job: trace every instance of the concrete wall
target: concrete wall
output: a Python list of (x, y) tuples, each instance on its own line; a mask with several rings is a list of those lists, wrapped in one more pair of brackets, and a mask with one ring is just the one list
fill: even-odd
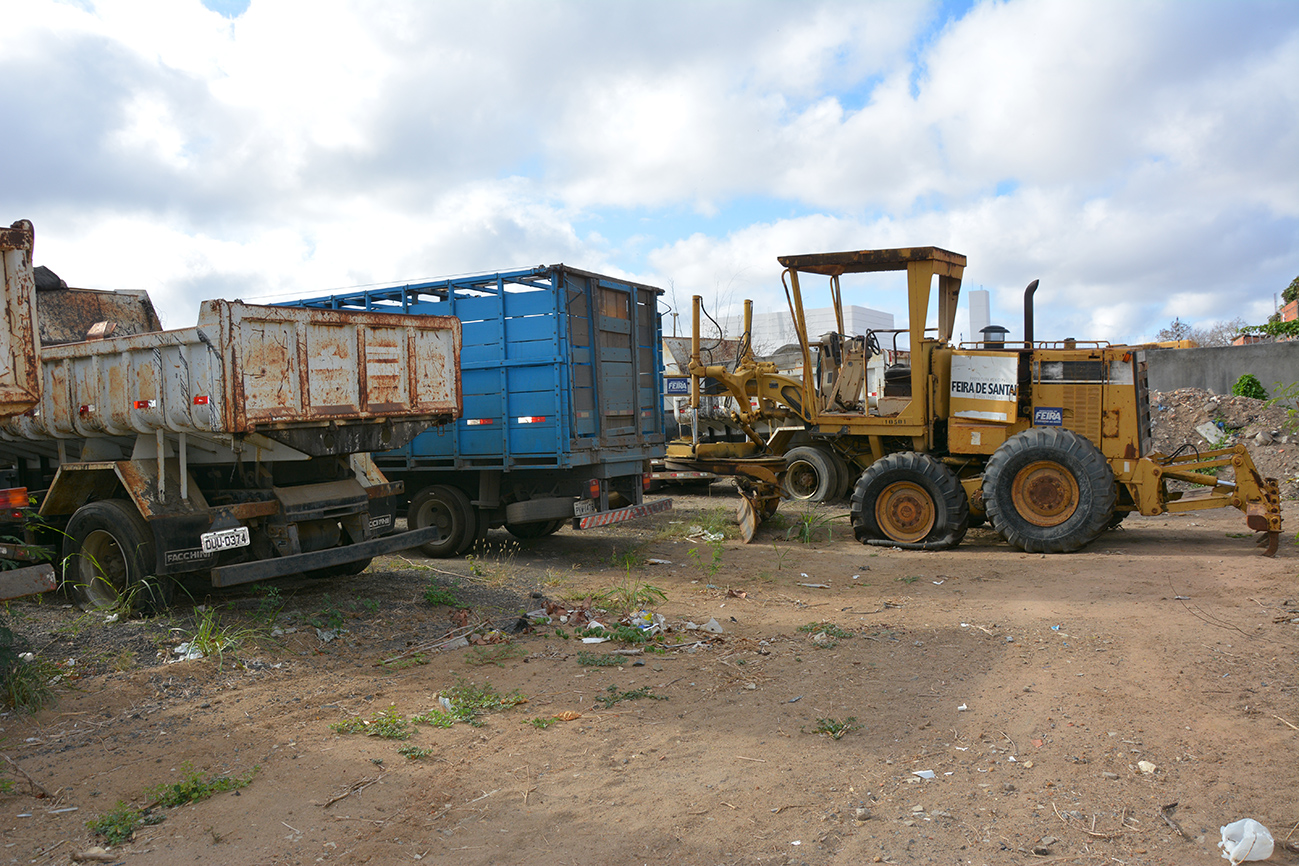
[(1202, 388), (1221, 395), (1229, 395), (1234, 384), (1241, 375), (1252, 372), (1271, 396), (1277, 382), (1292, 384), (1299, 381), (1299, 340), (1238, 346), (1190, 349), (1157, 349), (1147, 351), (1149, 388), (1159, 391), (1168, 391), (1186, 387)]

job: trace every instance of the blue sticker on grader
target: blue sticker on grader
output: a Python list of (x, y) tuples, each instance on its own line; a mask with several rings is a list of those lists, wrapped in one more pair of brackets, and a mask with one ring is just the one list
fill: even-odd
[(1033, 420), (1034, 426), (1062, 426), (1063, 422), (1063, 411), (1062, 407), (1035, 407)]

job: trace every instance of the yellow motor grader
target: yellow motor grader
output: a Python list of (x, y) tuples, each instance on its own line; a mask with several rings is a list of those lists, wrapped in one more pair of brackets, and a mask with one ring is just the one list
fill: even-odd
[[(802, 354), (802, 376), (782, 375), (747, 349), (732, 365), (701, 364), (700, 297), (694, 297), (690, 400), (697, 407), (702, 381), (711, 380), (737, 401), (731, 421), (748, 436), (745, 442), (671, 442), (667, 459), (738, 477), (743, 498), (738, 518), (749, 540), (761, 520), (776, 512), (781, 494), (823, 487), (852, 488), (851, 520), (856, 538), (867, 544), (936, 550), (959, 545), (969, 526), (987, 521), (1012, 545), (1025, 551), (1055, 553), (1077, 550), (1132, 512), (1148, 515), (1232, 506), (1244, 512), (1267, 556), (1276, 552), (1281, 524), (1278, 483), (1260, 476), (1245, 446), (1200, 450), (1188, 446), (1169, 456), (1152, 450), (1144, 348), (1096, 341), (1034, 341), (1032, 299), (1037, 280), (1025, 290), (1023, 342), (994, 339), (956, 345), (951, 342), (966, 256), (933, 247), (781, 256), (783, 284)], [(886, 271), (907, 272), (909, 360), (884, 370), (882, 388), (868, 389), (865, 372), (872, 357), (880, 352), (879, 333), (843, 333), (841, 276)], [(813, 339), (808, 335), (800, 278), (826, 276), (839, 330)], [(748, 347), (753, 305), (746, 300), (744, 344)], [(925, 328), (936, 294), (936, 328)]]

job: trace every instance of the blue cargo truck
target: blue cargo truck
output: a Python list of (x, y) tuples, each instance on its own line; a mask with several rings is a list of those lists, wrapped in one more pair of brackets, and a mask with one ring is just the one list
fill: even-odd
[(454, 425), (425, 431), (404, 448), (372, 455), (389, 480), (405, 482), (408, 528), (440, 527), (440, 538), (421, 546), (430, 556), (461, 555), (492, 528), (503, 527), (520, 540), (543, 537), (570, 523), (575, 530), (607, 525), (670, 509), (672, 500), (644, 501), (652, 460), (662, 460), (666, 450), (660, 401), (663, 392), (661, 323), (657, 308), (662, 289), (559, 265), (362, 290), (288, 302), (296, 306), (454, 316), (462, 322), (461, 377), (464, 412)]

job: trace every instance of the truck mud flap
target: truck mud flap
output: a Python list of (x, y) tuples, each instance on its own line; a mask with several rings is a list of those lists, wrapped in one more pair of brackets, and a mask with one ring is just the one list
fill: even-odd
[(606, 526), (670, 510), (672, 506), (672, 499), (665, 499), (652, 502), (589, 515), (574, 519), (573, 525), (574, 529), (586, 529)]
[(42, 564), (0, 572), (0, 601), (51, 591), (56, 587), (55, 573), (51, 563)]
[(212, 571), (212, 586), (224, 587), (259, 581), (352, 562), (362, 559), (412, 548), (440, 538), (440, 528), (433, 526), (421, 529), (324, 550), (219, 567)]

